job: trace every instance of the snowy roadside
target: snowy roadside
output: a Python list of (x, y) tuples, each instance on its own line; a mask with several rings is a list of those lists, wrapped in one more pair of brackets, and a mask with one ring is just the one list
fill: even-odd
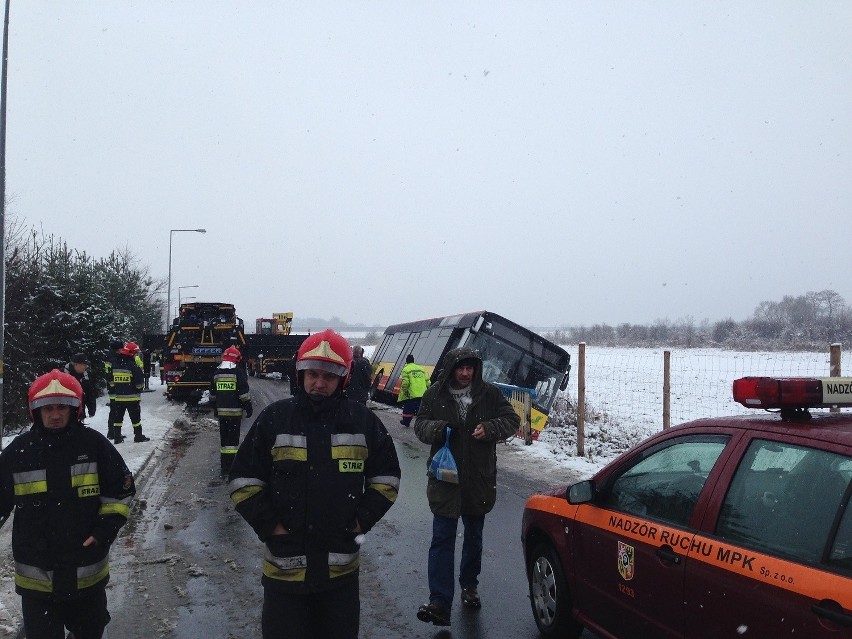
[[(127, 415), (121, 432), (127, 439), (116, 447), (122, 455), (128, 467), (137, 479), (154, 457), (160, 454), (166, 443), (165, 436), (175, 421), (182, 413), (182, 406), (166, 401), (157, 378), (151, 378), (151, 392), (142, 393), (142, 420), (143, 432), (150, 438), (149, 442), (134, 443), (132, 429)], [(14, 568), (11, 545), (12, 523), (11, 518), (0, 530), (0, 594), (0, 638), (17, 636), (21, 623), (20, 600), (14, 589)], [(87, 426), (106, 434), (109, 410), (107, 405), (108, 397), (105, 395), (99, 398), (95, 416), (85, 420)], [(3, 437), (4, 448), (11, 441), (12, 437)]]

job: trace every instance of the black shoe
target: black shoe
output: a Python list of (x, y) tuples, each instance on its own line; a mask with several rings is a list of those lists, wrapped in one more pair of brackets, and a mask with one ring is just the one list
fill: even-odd
[(434, 602), (420, 606), (417, 612), (418, 619), (427, 623), (432, 623), (437, 626), (450, 626), (450, 613)]
[(146, 436), (140, 432), (139, 432), (134, 435), (134, 442), (137, 443), (150, 441), (150, 438)]
[(476, 587), (471, 586), (462, 589), (461, 598), (463, 605), (469, 608), (474, 608), (476, 609), (481, 608), (481, 600), (478, 594)]
[(119, 434), (120, 435), (116, 435), (113, 439), (114, 444), (119, 444), (123, 442), (125, 438), (125, 437)]

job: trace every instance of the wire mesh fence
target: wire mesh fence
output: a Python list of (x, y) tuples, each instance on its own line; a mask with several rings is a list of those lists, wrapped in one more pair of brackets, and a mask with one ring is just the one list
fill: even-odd
[[(747, 352), (712, 349), (670, 350), (671, 389), (670, 394), (671, 425), (698, 418), (746, 413), (750, 411), (732, 400), (732, 384), (735, 379), (747, 376), (824, 377), (830, 375), (830, 353), (827, 347), (825, 352)], [(664, 349), (585, 347), (585, 386), (587, 415), (593, 415), (595, 420), (634, 425), (635, 429), (651, 434), (663, 427)], [(852, 352), (841, 353), (841, 370), (852, 375)], [(570, 400), (576, 399), (577, 383), (572, 383), (566, 392)], [(572, 361), (577, 362), (578, 346), (564, 348), (572, 352)]]

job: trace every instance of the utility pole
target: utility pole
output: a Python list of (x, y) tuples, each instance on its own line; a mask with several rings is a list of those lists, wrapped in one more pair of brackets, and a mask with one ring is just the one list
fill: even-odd
[(3, 34), (2, 57), (2, 68), (0, 80), (0, 132), (0, 449), (2, 449), (2, 438), (5, 431), (3, 416), (3, 390), (5, 331), (5, 214), (6, 192), (6, 122), (7, 86), (8, 34), (9, 17), (11, 0), (5, 0), (5, 12)]

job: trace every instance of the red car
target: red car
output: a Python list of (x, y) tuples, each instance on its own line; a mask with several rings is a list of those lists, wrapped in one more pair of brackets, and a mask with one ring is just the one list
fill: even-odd
[(592, 479), (546, 494), (530, 496), (523, 515), (522, 538), (533, 613), (543, 638), (578, 638), (585, 626), (603, 638), (691, 638), (852, 639), (852, 414), (810, 409), (852, 406), (852, 378), (742, 378), (733, 382), (734, 399), (746, 406), (774, 411), (755, 415), (695, 420), (652, 436), (602, 469)]

